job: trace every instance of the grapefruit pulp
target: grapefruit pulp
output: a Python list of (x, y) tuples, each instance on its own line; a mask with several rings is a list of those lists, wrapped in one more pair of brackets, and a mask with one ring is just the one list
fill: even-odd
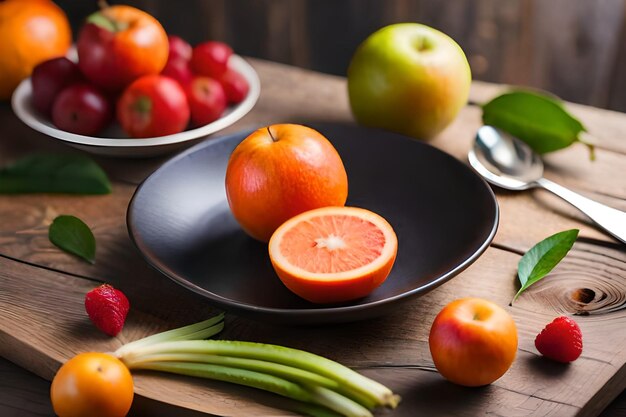
[(269, 243), (269, 253), (272, 264), (277, 274), (286, 287), (299, 296), (313, 303), (335, 303), (353, 300), (366, 296), (383, 283), (391, 271), (397, 252), (397, 238), (391, 225), (381, 216), (368, 210), (354, 207), (324, 207), (299, 214), (281, 225), (272, 236)]

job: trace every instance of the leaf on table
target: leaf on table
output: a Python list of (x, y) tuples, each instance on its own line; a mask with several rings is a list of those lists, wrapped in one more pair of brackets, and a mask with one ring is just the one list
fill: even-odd
[(586, 130), (582, 123), (567, 111), (560, 100), (546, 94), (528, 91), (512, 91), (503, 94), (483, 105), (483, 123), (499, 128), (526, 142), (536, 153), (543, 154), (565, 148), (576, 142), (586, 143), (590, 150), (590, 159), (594, 159), (593, 145), (584, 139)]
[(579, 229), (573, 229), (554, 234), (538, 243), (523, 255), (518, 264), (518, 277), (521, 285), (520, 289), (514, 297), (513, 302), (517, 299), (519, 295), (529, 287), (543, 278), (563, 259), (572, 247), (578, 236)]
[(95, 263), (95, 258), (96, 244), (94, 235), (88, 226), (81, 220), (74, 216), (66, 215), (62, 215), (55, 218), (49, 228), (49, 239), (54, 245), (67, 252), (78, 256), (91, 263)]
[(111, 192), (111, 184), (105, 172), (92, 160), (87, 157), (76, 155), (36, 154), (21, 159), (9, 166), (0, 169), (0, 194), (48, 193), (99, 194), (107, 194)]

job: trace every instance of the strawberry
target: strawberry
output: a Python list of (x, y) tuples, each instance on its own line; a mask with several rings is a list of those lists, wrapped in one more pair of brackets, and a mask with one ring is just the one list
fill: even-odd
[(105, 333), (111, 336), (115, 336), (122, 330), (129, 308), (129, 302), (126, 296), (119, 290), (107, 284), (103, 284), (87, 293), (85, 297), (85, 308), (89, 317), (96, 327)]
[(538, 334), (535, 340), (535, 345), (539, 352), (545, 356), (556, 361), (566, 363), (576, 360), (582, 354), (582, 333), (577, 323), (569, 317), (562, 316), (555, 319), (544, 328), (540, 334)]

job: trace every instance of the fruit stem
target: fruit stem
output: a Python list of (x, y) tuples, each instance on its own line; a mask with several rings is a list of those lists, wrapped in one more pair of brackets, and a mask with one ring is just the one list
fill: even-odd
[(269, 127), (268, 125), (267, 130), (273, 142), (277, 142), (278, 141), (273, 135), (271, 131), (270, 126)]
[(98, 0), (97, 3), (100, 10), (103, 10), (109, 8), (110, 6), (106, 0)]

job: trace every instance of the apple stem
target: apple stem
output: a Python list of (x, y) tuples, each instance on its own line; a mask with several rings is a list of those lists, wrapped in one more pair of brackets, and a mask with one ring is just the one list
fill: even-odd
[(98, 0), (97, 3), (99, 8), (102, 10), (106, 9), (110, 7), (107, 1), (105, 0)]
[(269, 126), (268, 125), (267, 130), (273, 142), (277, 142), (278, 140), (275, 138), (274, 137)]

